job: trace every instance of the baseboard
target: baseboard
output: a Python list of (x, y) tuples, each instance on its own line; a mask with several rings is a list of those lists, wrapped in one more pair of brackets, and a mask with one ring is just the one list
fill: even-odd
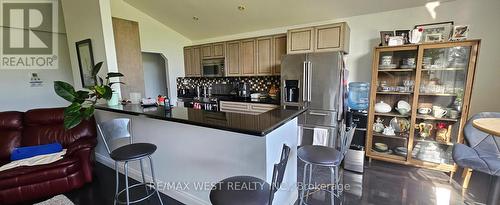
[[(169, 190), (160, 190), (160, 192), (184, 204), (189, 205), (211, 205), (211, 204), (204, 201), (203, 200), (188, 193), (183, 191), (173, 190), (167, 189)], [(114, 169), (115, 163), (112, 159), (108, 157), (96, 152), (95, 154), (96, 158), (96, 162), (97, 161), (112, 169)], [(138, 181), (142, 181), (142, 176), (140, 171), (133, 168), (134, 167), (129, 167), (129, 177), (130, 177)], [(118, 166), (119, 171), (120, 173), (124, 173), (123, 166)], [(145, 176), (148, 181), (151, 181), (151, 176), (147, 175)]]

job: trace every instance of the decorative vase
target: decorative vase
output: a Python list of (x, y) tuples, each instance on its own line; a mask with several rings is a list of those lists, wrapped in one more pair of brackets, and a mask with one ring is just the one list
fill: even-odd
[(107, 101), (107, 105), (110, 106), (115, 106), (119, 105), (118, 93), (117, 92), (113, 92), (112, 95), (111, 99)]

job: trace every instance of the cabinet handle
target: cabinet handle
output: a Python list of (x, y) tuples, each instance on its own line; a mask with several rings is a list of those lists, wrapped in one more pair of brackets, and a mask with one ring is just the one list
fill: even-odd
[(312, 112), (312, 111), (308, 113), (311, 115), (323, 116), (327, 116), (330, 114), (324, 113)]
[(307, 74), (307, 63), (305, 60), (303, 63), (303, 89), (302, 87), (303, 91), (303, 99), (304, 103), (306, 100), (307, 102), (308, 96), (306, 89), (307, 84), (306, 80)]
[(308, 100), (310, 103), (311, 99), (311, 84), (312, 78), (311, 80), (312, 70), (311, 72), (312, 68), (312, 63), (309, 61), (307, 62), (308, 64), (307, 68), (308, 72)]

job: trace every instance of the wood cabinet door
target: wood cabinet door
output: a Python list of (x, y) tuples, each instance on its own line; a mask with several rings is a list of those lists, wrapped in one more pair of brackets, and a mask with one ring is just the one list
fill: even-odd
[(185, 73), (185, 77), (189, 77), (192, 76), (192, 70), (191, 72), (192, 62), (192, 48), (184, 48), (184, 63)]
[(259, 38), (256, 40), (257, 48), (257, 74), (260, 75), (271, 75), (273, 70), (273, 66), (272, 59), (273, 59), (272, 46), (273, 38), (271, 37), (267, 37), (263, 38)]
[(226, 72), (226, 76), (238, 76), (241, 74), (240, 71), (240, 42), (238, 41), (234, 41), (232, 42), (228, 42), (227, 44), (227, 48), (226, 63), (225, 68)]
[(283, 55), (286, 55), (287, 49), (287, 37), (286, 35), (282, 35), (280, 36), (274, 36), (273, 39), (273, 57), (272, 61), (273, 73), (275, 75), (280, 75), (281, 67), (281, 62)]
[(248, 39), (250, 40), (245, 40), (241, 41), (240, 56), (240, 66), (241, 74), (244, 75), (252, 75), (256, 74), (256, 69), (255, 63), (256, 65), (256, 59), (255, 55), (256, 51), (256, 45), (255, 47), (256, 42), (255, 39)]
[(339, 24), (334, 24), (316, 27), (315, 28), (315, 36), (316, 42), (315, 40), (314, 48), (316, 52), (321, 52), (340, 51), (343, 49), (344, 29), (344, 24), (342, 23), (337, 23)]
[(314, 43), (314, 28), (310, 27), (312, 28), (305, 28), (289, 30), (287, 34), (287, 52), (288, 54), (313, 52), (314, 50), (313, 41)]
[(201, 48), (199, 47), (194, 47), (192, 51), (192, 67), (191, 72), (192, 76), (198, 77), (201, 76)]
[(217, 58), (221, 58), (225, 57), (225, 43), (215, 43), (214, 45), (213, 43), (212, 50), (212, 57)]
[(201, 50), (202, 56), (203, 59), (212, 57), (212, 46), (211, 44), (209, 45), (205, 45), (201, 46)]

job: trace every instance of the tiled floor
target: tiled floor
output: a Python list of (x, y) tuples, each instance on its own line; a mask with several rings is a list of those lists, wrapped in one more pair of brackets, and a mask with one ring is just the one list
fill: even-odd
[[(381, 162), (373, 161), (371, 164), (367, 165), (363, 174), (359, 174), (348, 171), (343, 172), (344, 180), (343, 184), (349, 185), (349, 190), (345, 190), (342, 199), (342, 204), (353, 205), (365, 204), (368, 205), (389, 205), (393, 204), (402, 205), (453, 205), (464, 204), (460, 189), (456, 183), (448, 183), (448, 176), (441, 172), (427, 170)], [(95, 176), (94, 181), (80, 189), (66, 194), (65, 195), (77, 205), (104, 204), (102, 205), (113, 204), (113, 197), (115, 188), (114, 171), (104, 165), (97, 163), (94, 170)], [(312, 194), (308, 204), (315, 205), (331, 204), (329, 195), (325, 195), (323, 191)], [(320, 183), (329, 183), (330, 177), (328, 170), (323, 168), (314, 168), (314, 174), (313, 181)], [(169, 197), (162, 194), (162, 198), (165, 205), (179, 205), (182, 204)], [(146, 204), (148, 205), (159, 204), (157, 198), (154, 197), (149, 200), (140, 204)], [(298, 177), (301, 182), (302, 176), (302, 168), (303, 164), (299, 162), (298, 173)], [(485, 196), (479, 192), (470, 198), (478, 199)], [(473, 204), (473, 200), (469, 199), (469, 204)], [(338, 199), (335, 204), (341, 204)], [(131, 192), (136, 195), (139, 192)], [(487, 183), (487, 179), (486, 181), (480, 183)]]
[[(356, 205), (360, 204), (375, 205), (401, 205), (405, 204), (412, 205), (444, 205), (477, 204), (472, 197), (462, 198), (461, 189), (456, 182), (448, 183), (449, 176), (442, 172), (416, 168), (376, 161), (374, 161), (366, 166), (363, 174), (347, 171), (343, 171), (344, 180), (342, 183), (346, 189), (343, 195), (342, 200), (336, 199), (335, 204), (339, 204)], [(313, 171), (313, 183), (326, 184), (330, 184), (330, 173), (328, 169), (321, 167), (315, 167)], [(321, 205), (332, 204), (329, 195), (324, 192), (317, 192), (309, 196), (308, 204), (317, 205)], [(303, 163), (299, 160), (298, 179), (302, 180)]]

